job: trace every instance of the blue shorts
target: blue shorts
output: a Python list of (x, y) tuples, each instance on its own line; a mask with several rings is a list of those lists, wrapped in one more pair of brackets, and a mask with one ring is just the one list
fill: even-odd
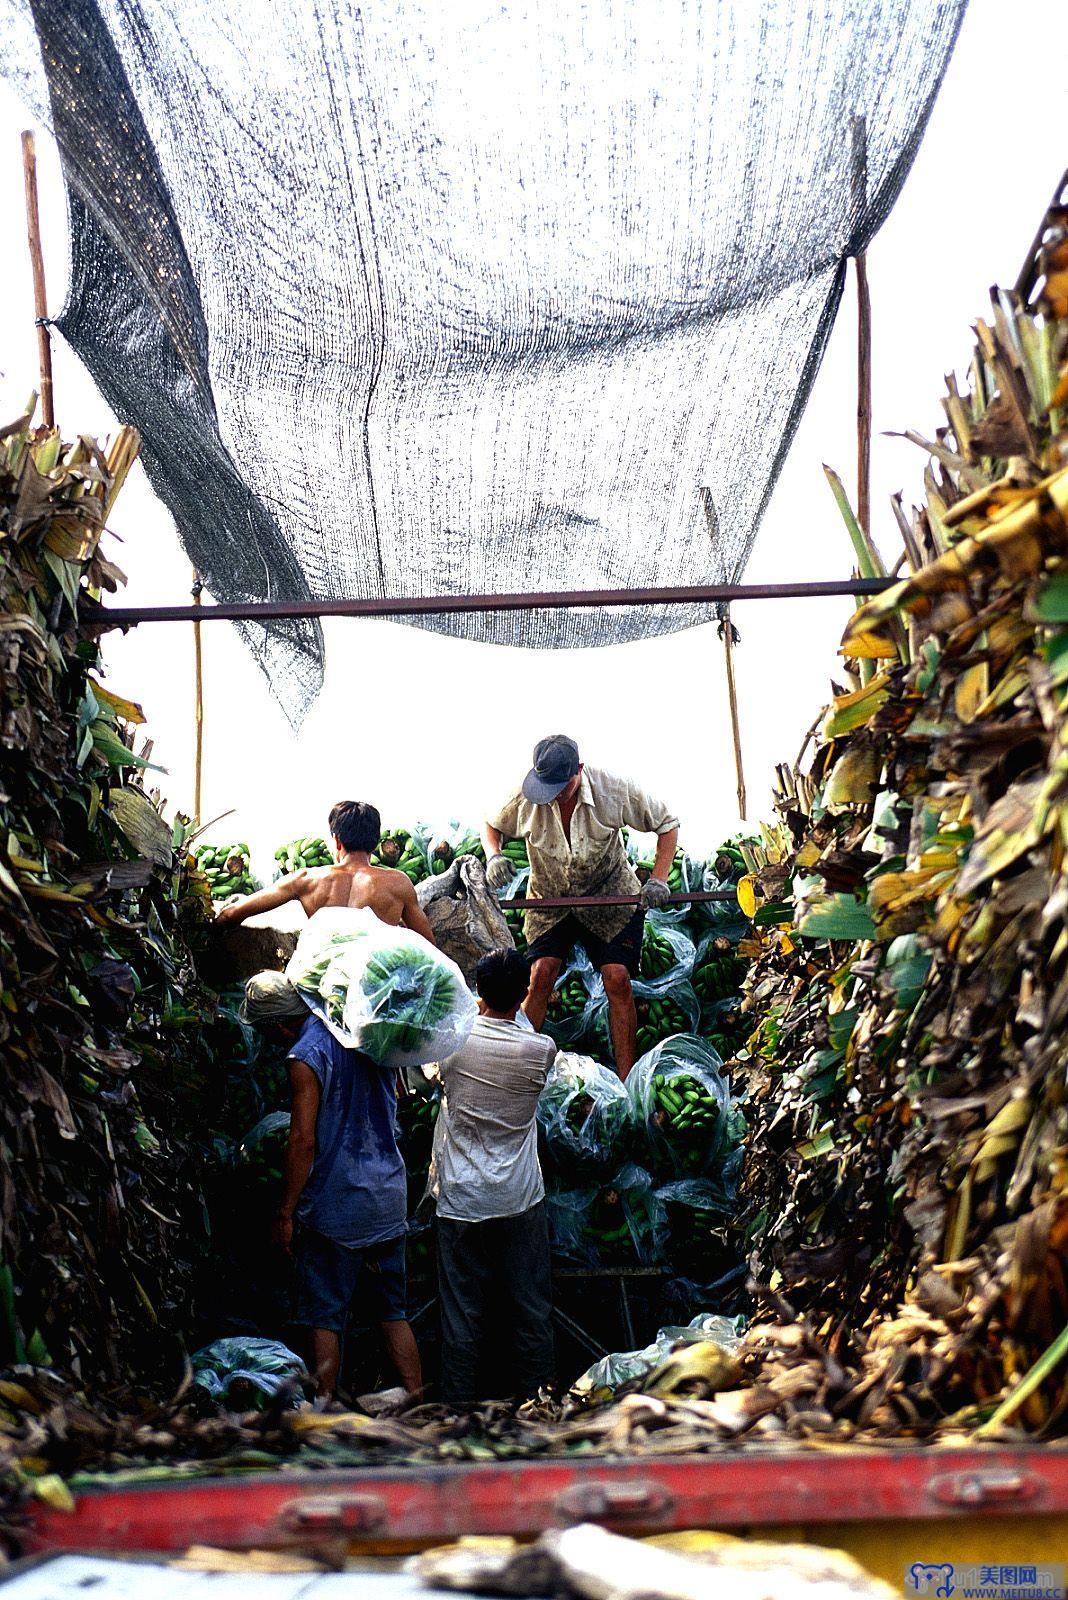
[(361, 1311), (365, 1305), (372, 1320), (382, 1322), (406, 1320), (405, 1240), (403, 1236), (366, 1247), (347, 1247), (305, 1226), (299, 1227), (295, 1241), (296, 1281), (294, 1321), (297, 1325), (343, 1333), (355, 1294), (362, 1283)]

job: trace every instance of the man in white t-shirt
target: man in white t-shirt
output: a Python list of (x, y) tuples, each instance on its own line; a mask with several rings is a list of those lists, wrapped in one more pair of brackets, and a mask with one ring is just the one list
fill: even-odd
[(484, 1349), (491, 1300), (505, 1300), (510, 1322), (501, 1346), (510, 1353), (513, 1369), (510, 1391), (516, 1395), (530, 1395), (553, 1377), (551, 1270), (543, 1181), (538, 1158), (535, 1109), (557, 1049), (552, 1040), (515, 1021), (529, 985), (529, 963), (514, 950), (501, 950), (482, 958), (475, 973), (481, 1014), (464, 1048), (438, 1065), (444, 1097), (435, 1130), (430, 1189), (437, 1203), (438, 1273), (442, 1329), (442, 1395), (449, 1404), (468, 1404), (485, 1398)]

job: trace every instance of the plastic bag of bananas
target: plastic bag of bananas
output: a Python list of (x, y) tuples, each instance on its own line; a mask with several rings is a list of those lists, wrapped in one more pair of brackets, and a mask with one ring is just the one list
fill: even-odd
[(733, 1105), (719, 1055), (699, 1037), (683, 1034), (666, 1039), (638, 1061), (625, 1083), (636, 1127), (643, 1133), (647, 1152), (641, 1157), (655, 1173), (666, 1176), (710, 1176), (717, 1172), (744, 1132), (744, 1120)]
[(630, 1103), (624, 1086), (613, 1072), (586, 1056), (561, 1052), (557, 1057), (538, 1102), (537, 1117), (544, 1163), (555, 1176), (565, 1180), (617, 1168), (624, 1154), (630, 1129)]

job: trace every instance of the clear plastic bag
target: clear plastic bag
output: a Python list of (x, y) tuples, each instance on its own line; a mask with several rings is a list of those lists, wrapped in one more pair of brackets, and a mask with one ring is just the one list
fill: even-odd
[(649, 994), (670, 993), (676, 986), (689, 980), (693, 971), (696, 949), (688, 934), (671, 919), (670, 913), (654, 910), (646, 914), (639, 978)]
[(321, 910), (307, 923), (285, 973), (304, 995), (310, 1007), (343, 1045), (365, 1052), (383, 1067), (403, 1068), (445, 1059), (462, 1047), (474, 1025), (478, 1009), (458, 966), (423, 938), (407, 929), (387, 927), (368, 908)]
[(556, 984), (546, 1017), (545, 1030), (561, 1048), (581, 1048), (584, 1044), (607, 1036), (607, 1030), (601, 1026), (607, 1014), (607, 1000), (601, 976), (594, 968), (583, 946), (576, 945)]
[(751, 925), (738, 905), (735, 878), (718, 875), (714, 858), (705, 866), (701, 883), (693, 886), (708, 892), (723, 892), (730, 897), (723, 900), (699, 902), (693, 906), (688, 925), (696, 940), (709, 933), (726, 935), (734, 944), (748, 932)]
[(620, 1159), (630, 1126), (630, 1103), (624, 1086), (613, 1072), (586, 1056), (561, 1052), (551, 1069), (537, 1106), (537, 1119), (548, 1164), (561, 1176), (580, 1176), (615, 1168)]
[(742, 1317), (729, 1318), (713, 1313), (700, 1313), (688, 1325), (669, 1325), (658, 1330), (655, 1340), (643, 1349), (610, 1354), (592, 1365), (573, 1385), (571, 1393), (577, 1397), (595, 1398), (613, 1392), (634, 1379), (643, 1377), (665, 1361), (673, 1351), (684, 1345), (709, 1342), (717, 1344), (729, 1355), (736, 1355), (740, 1347), (744, 1321)]
[(734, 1141), (730, 1095), (719, 1055), (699, 1037), (683, 1034), (669, 1038), (639, 1059), (626, 1082), (635, 1128), (643, 1133), (652, 1170), (658, 1174), (687, 1177), (715, 1175)]
[(714, 1178), (685, 1178), (672, 1181), (657, 1190), (657, 1197), (665, 1212), (667, 1233), (666, 1254), (673, 1268), (708, 1280), (722, 1266), (726, 1253), (725, 1226), (735, 1210), (734, 1199), (737, 1188), (737, 1174), (731, 1171)]
[(660, 1262), (665, 1236), (665, 1216), (650, 1173), (629, 1162), (607, 1183), (548, 1194), (547, 1205), (553, 1253), (559, 1257), (587, 1266), (655, 1266)]

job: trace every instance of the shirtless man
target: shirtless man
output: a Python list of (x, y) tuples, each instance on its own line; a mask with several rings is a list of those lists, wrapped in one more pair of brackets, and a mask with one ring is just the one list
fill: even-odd
[(402, 871), (372, 866), (369, 854), (377, 847), (382, 832), (379, 810), (364, 802), (344, 801), (333, 806), (328, 821), (337, 864), (327, 868), (303, 869), (281, 879), (278, 883), (221, 910), (215, 919), (218, 925), (236, 924), (297, 899), (309, 917), (319, 910), (329, 907), (368, 908), (385, 924), (404, 927), (435, 943), (432, 928), (419, 904), (413, 883)]

